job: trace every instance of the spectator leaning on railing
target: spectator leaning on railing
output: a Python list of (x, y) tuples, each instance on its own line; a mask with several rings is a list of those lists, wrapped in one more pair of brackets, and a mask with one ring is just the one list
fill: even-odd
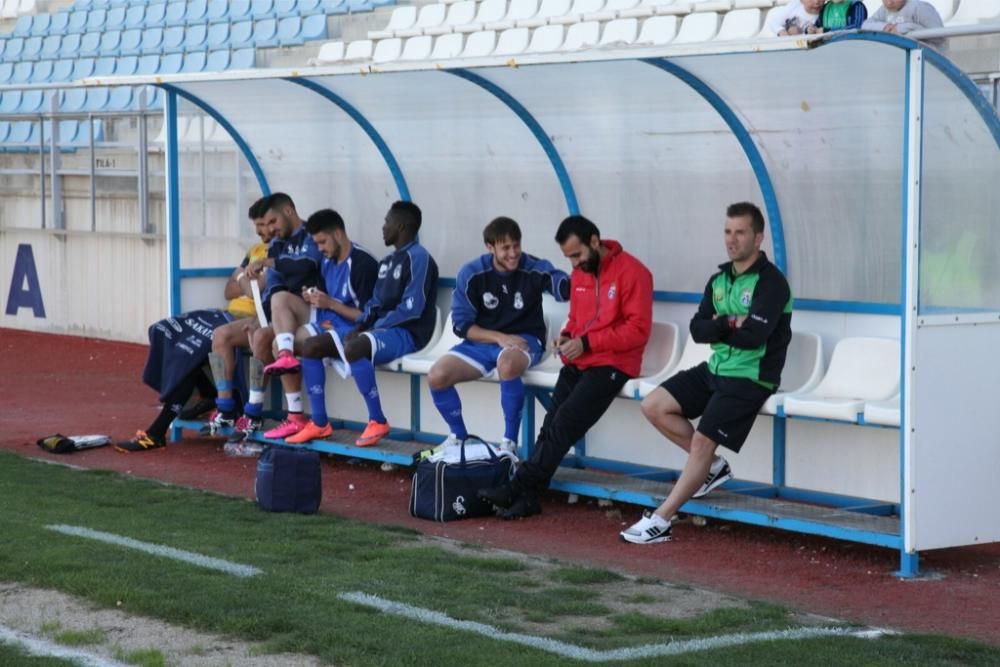
[[(905, 35), (916, 30), (938, 28), (944, 27), (941, 16), (933, 5), (921, 0), (883, 0), (882, 6), (871, 15), (862, 25), (863, 30), (884, 32)], [(939, 48), (945, 46), (945, 40), (933, 39), (925, 41), (929, 44)]]
[(862, 0), (830, 0), (823, 8), (813, 27), (807, 31), (814, 34), (844, 30), (859, 30), (867, 18), (867, 10)]
[(773, 12), (769, 18), (767, 27), (778, 36), (785, 36), (806, 34), (816, 23), (823, 8), (824, 0), (791, 0), (785, 7)]

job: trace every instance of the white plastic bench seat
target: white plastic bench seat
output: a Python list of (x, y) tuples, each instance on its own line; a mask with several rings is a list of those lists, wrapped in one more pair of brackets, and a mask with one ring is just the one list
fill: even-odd
[(794, 332), (787, 351), (785, 365), (782, 372), (781, 385), (778, 391), (767, 400), (759, 412), (763, 414), (776, 415), (779, 407), (783, 406), (784, 400), (788, 395), (810, 393), (819, 383), (823, 376), (823, 354), (822, 339), (815, 333)]
[(873, 401), (865, 403), (864, 412), (864, 422), (868, 424), (874, 424), (899, 427), (900, 423), (900, 397), (898, 395), (891, 399), (886, 401)]
[(603, 47), (608, 46), (630, 45), (636, 42), (638, 30), (638, 19), (634, 18), (625, 18), (610, 21), (606, 24), (600, 40), (599, 45)]
[(564, 15), (551, 17), (549, 23), (556, 24), (571, 25), (585, 20), (583, 15), (600, 12), (604, 8), (606, 0), (574, 0), (568, 12)]
[(410, 28), (416, 23), (418, 12), (418, 8), (413, 5), (403, 5), (394, 9), (390, 17), (389, 22), (383, 30), (371, 31), (368, 32), (368, 38), (372, 40), (385, 39), (393, 37), (396, 31)]
[(673, 43), (685, 43), (704, 42), (712, 40), (718, 32), (720, 23), (719, 13), (711, 12), (689, 14), (684, 17)]
[(658, 8), (665, 8), (673, 5), (673, 0), (640, 0), (638, 4), (629, 8), (618, 9), (617, 14), (618, 18), (644, 18), (656, 15)]
[(599, 43), (600, 29), (600, 23), (591, 21), (589, 22), (575, 23), (569, 26), (567, 31), (565, 40), (563, 44), (560, 48), (564, 51), (569, 51), (586, 49), (594, 47)]
[(962, 0), (954, 14), (948, 21), (948, 26), (964, 25), (985, 22), (991, 22), (1000, 18), (1000, 0)]
[(680, 371), (689, 369), (709, 360), (713, 351), (710, 345), (697, 343), (689, 336), (685, 344), (680, 358), (673, 367), (664, 368), (661, 372), (653, 376), (638, 379), (638, 398), (644, 398), (675, 373)]
[(431, 54), (433, 43), (433, 38), (428, 35), (419, 35), (406, 39), (400, 59), (405, 61), (424, 60), (428, 59)]
[(524, 383), (528, 385), (550, 388), (554, 387), (563, 366), (561, 358), (550, 349), (550, 342), (558, 337), (559, 333), (568, 323), (566, 304), (557, 304), (545, 310), (545, 317), (547, 332), (546, 351), (540, 363), (526, 371), (523, 377)]
[(864, 409), (865, 402), (888, 400), (899, 392), (900, 349), (899, 340), (883, 338), (857, 337), (842, 339), (834, 349), (829, 368), (821, 381), (813, 391), (801, 394), (791, 394), (785, 397), (783, 409), (787, 416), (802, 416), (852, 422), (857, 422)]
[[(462, 53), (462, 57), (483, 57), (491, 55), (497, 46), (497, 36), (495, 31), (491, 30), (474, 32), (468, 36)], [(525, 29), (518, 29), (523, 31), (523, 42), (526, 47), (529, 32)], [(520, 50), (512, 53), (519, 53), (524, 50), (521, 48)]]
[(435, 362), (446, 354), (454, 346), (462, 342), (461, 338), (454, 333), (452, 316), (449, 314), (442, 330), (441, 335), (432, 347), (424, 351), (404, 356), (400, 361), (400, 369), (405, 372), (425, 375), (429, 373), (431, 368)]
[(678, 0), (668, 3), (657, 3), (655, 9), (656, 15), (665, 15), (684, 16), (694, 11), (693, 4), (689, 2), (682, 2)]
[(943, 22), (949, 23), (951, 18), (954, 16), (956, 8), (956, 0), (926, 0), (932, 4), (938, 12)]
[(526, 28), (512, 28), (501, 32), (495, 43), (495, 49), (491, 52), (495, 55), (517, 55), (523, 53), (528, 47), (530, 39), (530, 30)]
[(676, 35), (677, 29), (677, 17), (673, 16), (655, 16), (644, 20), (639, 35), (636, 41), (637, 44), (643, 44), (660, 45), (672, 42)]
[[(412, 37), (423, 34), (431, 34), (429, 30), (442, 25), (450, 8), (442, 3), (427, 4), (420, 8), (417, 18), (413, 25), (406, 28), (399, 29), (394, 32), (394, 36), (403, 38)], [(458, 5), (451, 5), (452, 10)], [(450, 28), (443, 31), (449, 32)]]
[(347, 45), (344, 57), (344, 61), (362, 61), (371, 59), (374, 46), (374, 42), (368, 38), (363, 40), (356, 40), (352, 41)]
[(536, 28), (548, 24), (553, 17), (558, 17), (566, 15), (570, 10), (571, 4), (571, 0), (542, 0), (541, 4), (537, 13), (530, 18), (526, 19), (518, 20), (516, 24), (519, 27)]
[(464, 44), (464, 35), (455, 33), (451, 33), (437, 37), (434, 42), (433, 50), (430, 56), (431, 60), (436, 60), (456, 58), (462, 55)]
[(610, 21), (620, 17), (620, 12), (632, 9), (639, 5), (640, 0), (609, 0), (602, 9), (588, 13), (583, 16), (583, 20), (590, 21)]
[(453, 29), (457, 32), (469, 33), (484, 29), (488, 27), (496, 24), (504, 19), (507, 13), (507, 0), (484, 0), (479, 3), (473, 19), (465, 24), (456, 25)]
[(537, 14), (539, 8), (539, 4), (538, 0), (511, 0), (510, 4), (505, 15), (500, 19), (495, 22), (487, 23), (483, 29), (501, 31), (515, 27), (518, 21), (530, 19)]
[(410, 355), (405, 356), (394, 360), (378, 367), (382, 370), (399, 371), (404, 370), (402, 367), (403, 361), (409, 357), (425, 356), (429, 354), (431, 350), (435, 349), (443, 335), (441, 311), (440, 307), (435, 307), (435, 325), (433, 333), (428, 342), (424, 347)]
[(314, 61), (317, 64), (326, 64), (339, 62), (344, 59), (345, 51), (345, 44), (341, 41), (325, 42), (321, 47)]
[(733, 9), (736, 10), (752, 8), (763, 9), (769, 9), (776, 5), (775, 0), (734, 0)]
[(458, 27), (468, 25), (473, 21), (476, 10), (476, 3), (472, 0), (463, 0), (449, 6), (446, 18), (437, 25), (424, 30), (425, 34), (436, 35), (445, 34), (455, 31)]
[(723, 18), (721, 26), (715, 38), (720, 41), (729, 40), (741, 40), (752, 39), (760, 33), (762, 26), (762, 13), (760, 9), (754, 8), (729, 11)]
[(402, 44), (403, 40), (399, 38), (391, 38), (389, 39), (383, 39), (376, 42), (372, 56), (372, 61), (376, 63), (381, 63), (394, 61), (400, 58), (402, 50)]
[(619, 395), (628, 398), (633, 398), (637, 397), (640, 385), (643, 380), (659, 384), (654, 381), (662, 375), (666, 378), (672, 373), (678, 362), (679, 350), (679, 330), (677, 325), (671, 322), (659, 322), (653, 321), (650, 338), (644, 351), (639, 377), (626, 382)]
[(559, 50), (563, 43), (565, 30), (563, 25), (545, 25), (534, 30), (532, 34), (530, 42), (525, 52), (528, 53), (535, 53), (550, 52)]

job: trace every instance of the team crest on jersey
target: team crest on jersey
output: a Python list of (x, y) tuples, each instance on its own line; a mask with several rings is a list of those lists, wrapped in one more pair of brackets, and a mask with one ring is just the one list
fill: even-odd
[(506, 284), (502, 284), (501, 286), (501, 290), (504, 294), (508, 294), (508, 288)]
[(407, 311), (408, 310), (412, 310), (413, 309), (414, 303), (413, 297), (408, 297), (405, 302)]
[(483, 303), (485, 307), (491, 310), (496, 308), (499, 304), (499, 300), (493, 293), (486, 291), (483, 295)]
[(393, 277), (395, 280), (399, 280), (401, 275), (402, 266), (401, 264), (396, 266), (393, 272)]
[(740, 301), (741, 305), (748, 307), (750, 305), (752, 296), (750, 289), (744, 289), (741, 295)]
[(607, 298), (612, 301), (615, 297), (616, 293), (616, 285), (612, 284), (609, 288), (607, 294)]
[(717, 287), (714, 291), (714, 300), (721, 303), (724, 299), (725, 293), (722, 287)]
[(517, 291), (515, 294), (513, 304), (514, 308), (519, 310), (523, 309), (524, 305), (523, 298), (521, 292)]
[(381, 264), (379, 268), (378, 279), (383, 279), (387, 276), (390, 264)]

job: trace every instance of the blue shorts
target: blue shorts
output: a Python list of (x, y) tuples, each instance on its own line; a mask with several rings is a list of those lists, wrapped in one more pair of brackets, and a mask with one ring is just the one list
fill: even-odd
[(328, 333), (332, 336), (335, 334), (341, 341), (351, 331), (357, 326), (354, 323), (331, 311), (319, 311), (317, 321), (311, 322), (305, 325), (312, 336)]
[(382, 329), (374, 329), (361, 333), (370, 339), (372, 347), (372, 363), (377, 366), (384, 364), (416, 351), (416, 346), (413, 338), (409, 331), (400, 327), (391, 327)]
[(541, 342), (533, 336), (527, 335), (520, 335), (528, 344), (530, 351), (526, 352), (512, 348), (502, 348), (499, 344), (491, 343), (475, 342), (466, 340), (451, 348), (448, 353), (461, 359), (481, 372), (484, 377), (490, 374), (495, 368), (501, 354), (508, 350), (512, 352), (520, 352), (529, 358), (529, 367), (536, 365), (541, 359), (545, 350)]

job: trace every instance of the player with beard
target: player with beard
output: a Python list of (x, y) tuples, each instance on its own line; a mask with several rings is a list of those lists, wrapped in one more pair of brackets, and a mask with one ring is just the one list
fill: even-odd
[(567, 325), (553, 343), (564, 363), (554, 389), (551, 406), (544, 420), (531, 458), (520, 465), (516, 475), (510, 482), (479, 491), (480, 497), (500, 508), (499, 517), (506, 519), (521, 518), (540, 513), (538, 493), (548, 485), (566, 453), (599, 420), (627, 381), (639, 374), (644, 350), (651, 332), (653, 283), (650, 271), (616, 241), (601, 239), (597, 226), (587, 218), (577, 215), (563, 219), (554, 238), (572, 265), (569, 318)]

